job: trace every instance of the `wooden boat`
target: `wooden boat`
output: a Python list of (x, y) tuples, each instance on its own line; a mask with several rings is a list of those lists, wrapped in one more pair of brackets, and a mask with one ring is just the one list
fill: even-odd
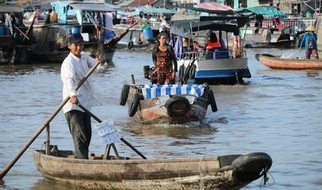
[(7, 4), (0, 4), (0, 15), (4, 15), (8, 14), (9, 18), (14, 17), (16, 22), (15, 22), (10, 25), (4, 23), (0, 23), (0, 64), (28, 64), (31, 59), (31, 43), (28, 36), (25, 33), (27, 29), (22, 23), (19, 23), (19, 19), (22, 20), (22, 15), (23, 10), (20, 6)]
[[(104, 39), (105, 35), (101, 34), (104, 29), (103, 27), (100, 33), (96, 27), (96, 22), (91, 15), (86, 13), (114, 12), (115, 10), (110, 6), (108, 4), (85, 1), (59, 1), (51, 3), (53, 11), (55, 11), (57, 15), (57, 22), (51, 23), (45, 23), (45, 20), (35, 23), (32, 31), (35, 41), (32, 45), (33, 61), (62, 62), (69, 53), (68, 44), (68, 38), (71, 33), (81, 33), (84, 39), (84, 51), (93, 57), (97, 57), (97, 54), (104, 55), (107, 62), (112, 62), (117, 42), (126, 35), (130, 28), (135, 25), (132, 25), (120, 32), (116, 37), (112, 30), (108, 39)], [(110, 41), (107, 44), (106, 41)]]
[(227, 189), (232, 190), (239, 189), (264, 175), (265, 183), (267, 179), (266, 175), (272, 164), (272, 159), (267, 153), (258, 152), (242, 155), (208, 156), (204, 156), (193, 158), (171, 158), (143, 159), (124, 157), (106, 156), (106, 154), (99, 154), (91, 153), (88, 160), (82, 159), (75, 159), (72, 151), (64, 150), (57, 150), (53, 153), (47, 154), (42, 150), (33, 150), (34, 163), (38, 171), (48, 179), (61, 183), (69, 184), (74, 186), (99, 189), (122, 189), (126, 190), (139, 189), (141, 190), (148, 189)]
[[(194, 16), (190, 19), (186, 18), (189, 16), (184, 14), (180, 15), (176, 14), (171, 18), (170, 27), (170, 33), (174, 35), (176, 39), (174, 44), (176, 44), (174, 47), (178, 61), (179, 77), (181, 78), (181, 82), (185, 84), (189, 82), (199, 84), (206, 82), (209, 84), (233, 84), (242, 83), (244, 78), (250, 78), (251, 74), (248, 65), (248, 59), (246, 51), (241, 47), (242, 39), (237, 35), (236, 38), (240, 40), (233, 45), (231, 41), (236, 42), (230, 37), (235, 34), (239, 34), (240, 27), (245, 25), (247, 21), (247, 17), (236, 16), (232, 15), (216, 16)], [(183, 38), (190, 39), (191, 42), (196, 41), (201, 45), (198, 34), (206, 34), (211, 32), (216, 33), (221, 42), (222, 47), (213, 49), (213, 50), (206, 52), (199, 48), (197, 52), (194, 47), (191, 51), (191, 48), (181, 52)], [(236, 44), (240, 44), (238, 49)], [(223, 21), (227, 21), (224, 24)], [(195, 35), (191, 35), (192, 32)]]
[(300, 70), (321, 70), (322, 68), (322, 61), (321, 59), (315, 60), (317, 59), (310, 59), (300, 58), (292, 56), (276, 56), (268, 54), (256, 54), (255, 56), (257, 60), (266, 66), (273, 69), (281, 69)]
[(134, 84), (130, 85), (124, 84), (122, 90), (119, 104), (124, 106), (128, 102), (128, 112), (129, 116), (134, 118), (139, 123), (147, 124), (166, 123), (175, 124), (193, 121), (201, 121), (204, 119), (207, 112), (208, 105), (211, 105), (212, 111), (217, 112), (217, 107), (213, 92), (207, 84), (197, 85), (158, 85), (154, 84), (148, 85), (136, 85)]
[(288, 29), (288, 27), (282, 28), (284, 29), (279, 30), (275, 28), (264, 28), (260, 29), (258, 33), (255, 32), (257, 28), (251, 27), (245, 27), (241, 30), (243, 41), (243, 46), (246, 48), (275, 48), (273, 47), (280, 48), (289, 48), (296, 45), (296, 39), (295, 35), (283, 32), (286, 31), (291, 30), (293, 29)]

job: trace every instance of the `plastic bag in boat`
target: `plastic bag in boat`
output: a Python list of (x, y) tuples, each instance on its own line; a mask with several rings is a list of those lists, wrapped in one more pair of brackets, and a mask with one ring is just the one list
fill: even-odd
[(297, 59), (296, 55), (295, 55), (291, 53), (283, 53), (285, 54), (281, 54), (283, 55), (279, 58), (284, 59)]

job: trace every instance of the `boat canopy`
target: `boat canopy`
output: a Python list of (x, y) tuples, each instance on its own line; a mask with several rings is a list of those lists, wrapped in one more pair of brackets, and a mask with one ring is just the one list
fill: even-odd
[(0, 13), (10, 13), (19, 12), (23, 12), (23, 8), (21, 6), (11, 5), (2, 4), (1, 6), (0, 4)]
[(111, 12), (116, 11), (113, 7), (108, 4), (104, 3), (70, 3), (72, 4), (68, 4), (75, 9), (79, 10), (88, 11), (96, 11), (107, 12)]
[(141, 12), (145, 13), (160, 14), (160, 13), (165, 14), (175, 14), (176, 12), (177, 11), (173, 10), (162, 8), (145, 7), (141, 7), (137, 8), (134, 12), (131, 13), (135, 15), (140, 13)]
[[(172, 6), (169, 8), (186, 9), (192, 10), (194, 11), (203, 12), (211, 14), (222, 15), (239, 15), (233, 9), (227, 6), (223, 5), (219, 3), (216, 3), (217, 6), (211, 6), (207, 7), (207, 4), (201, 3), (203, 4), (199, 4), (200, 7), (196, 6), (195, 7), (177, 6)], [(209, 4), (213, 4), (215, 3), (211, 3)]]
[(231, 17), (211, 16), (202, 16), (198, 19), (190, 20), (176, 20), (170, 21), (170, 33), (181, 36), (188, 37), (190, 36), (192, 32), (194, 32), (204, 30), (221, 31), (232, 32), (236, 34), (239, 34), (239, 28), (243, 26), (247, 23), (248, 18), (246, 17)]
[(235, 11), (241, 14), (250, 14), (248, 13), (255, 14), (259, 14), (265, 16), (270, 16), (274, 17), (276, 16), (285, 17), (285, 14), (274, 7), (272, 6), (257, 6), (255, 7), (243, 8)]

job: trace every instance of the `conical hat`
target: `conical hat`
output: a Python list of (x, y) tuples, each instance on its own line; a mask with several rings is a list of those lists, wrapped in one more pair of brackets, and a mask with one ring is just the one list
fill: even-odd
[(315, 29), (312, 25), (308, 27), (304, 30), (307, 31), (315, 31)]

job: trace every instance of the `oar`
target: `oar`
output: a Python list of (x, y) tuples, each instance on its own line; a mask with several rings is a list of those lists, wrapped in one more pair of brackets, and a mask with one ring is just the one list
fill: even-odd
[[(134, 147), (122, 137), (121, 136), (120, 140), (130, 147), (130, 148), (143, 158), (144, 159), (148, 159), (145, 156)], [(103, 121), (101, 120), (86, 108), (79, 103), (78, 102), (78, 106), (82, 109), (88, 114), (92, 117), (98, 122), (100, 123)]]
[[(17, 161), (21, 156), (33, 142), (39, 135), (47, 126), (58, 113), (62, 108), (68, 101), (70, 98), (71, 97), (66, 97), (61, 103), (58, 107), (50, 116), (39, 129), (33, 136), (24, 146), (20, 151), (3, 170), (0, 175), (0, 179), (4, 179), (3, 178), (11, 168)], [(80, 87), (87, 79), (97, 67), (100, 63), (101, 62), (97, 62), (88, 72), (85, 76), (77, 85), (75, 89), (78, 90)]]

